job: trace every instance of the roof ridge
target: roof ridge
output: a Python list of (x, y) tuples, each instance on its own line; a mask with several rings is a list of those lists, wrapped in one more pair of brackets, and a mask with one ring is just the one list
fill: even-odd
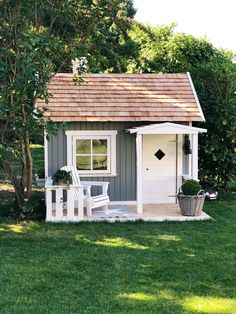
[[(125, 76), (129, 77), (138, 76), (173, 76), (182, 75), (187, 76), (187, 73), (185, 72), (167, 73), (157, 72), (159, 73), (85, 73), (81, 76), (98, 76), (96, 77), (103, 76), (108, 76), (106, 77), (113, 76)], [(57, 76), (75, 76), (75, 74), (71, 73), (65, 73), (61, 72), (54, 75)]]

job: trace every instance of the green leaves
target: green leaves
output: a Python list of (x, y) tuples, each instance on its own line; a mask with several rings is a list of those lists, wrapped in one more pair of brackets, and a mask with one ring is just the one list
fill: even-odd
[[(101, 0), (95, 1), (89, 0), (57, 0), (53, 1), (45, 0), (38, 1), (28, 0), (2, 0), (0, 4), (0, 10), (2, 14), (0, 21), (0, 38), (1, 42), (0, 59), (0, 84), (1, 88), (0, 99), (0, 117), (3, 118), (0, 130), (0, 138), (4, 146), (18, 155), (22, 163), (22, 175), (17, 183), (18, 177), (14, 176), (16, 196), (20, 186), (20, 202), (26, 198), (29, 199), (32, 182), (32, 164), (29, 146), (31, 139), (43, 134), (43, 129), (54, 135), (62, 125), (56, 124), (44, 118), (46, 107), (40, 110), (36, 107), (36, 101), (39, 97), (47, 103), (50, 96), (47, 89), (47, 85), (50, 79), (56, 72), (71, 71), (71, 61), (74, 57), (87, 56), (93, 67), (95, 59), (100, 60), (99, 56), (104, 56), (104, 62), (100, 62), (101, 68), (117, 69), (116, 65), (120, 62), (119, 68), (124, 68), (119, 48), (126, 49), (127, 30), (130, 25), (128, 18), (133, 16), (132, 1), (109, 0)], [(6, 156), (0, 155), (0, 163)], [(120, 61), (116, 61), (117, 56), (120, 57)], [(94, 68), (98, 69), (97, 64)], [(22, 203), (18, 205), (23, 207)]]
[[(208, 130), (208, 136), (200, 137), (200, 153), (202, 157), (202, 161), (200, 164), (200, 175), (203, 182), (218, 186), (222, 188), (226, 188), (232, 179), (235, 178), (236, 160), (236, 155), (233, 148), (236, 135), (236, 99), (235, 95), (236, 85), (236, 66), (230, 60), (227, 53), (223, 59), (223, 55), (216, 54), (199, 74), (195, 84), (197, 87), (200, 80), (204, 86), (199, 92), (199, 95), (206, 118), (206, 127)], [(213, 147), (214, 151), (209, 152), (209, 147)]]
[(208, 184), (226, 188), (230, 182), (236, 175), (236, 155), (233, 148), (235, 144), (236, 132), (236, 66), (232, 61), (232, 52), (221, 50), (216, 48), (204, 38), (199, 39), (192, 36), (181, 33), (175, 33), (173, 24), (168, 26), (154, 27), (146, 26), (135, 23), (129, 33), (134, 42), (136, 43), (139, 56), (128, 64), (128, 69), (132, 72), (190, 72), (206, 119), (206, 123), (203, 127), (208, 129), (208, 133), (200, 136), (200, 177), (203, 184)]

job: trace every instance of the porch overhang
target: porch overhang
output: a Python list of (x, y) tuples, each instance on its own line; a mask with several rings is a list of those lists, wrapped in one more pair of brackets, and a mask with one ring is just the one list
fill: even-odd
[(203, 133), (207, 132), (207, 129), (200, 128), (179, 124), (167, 122), (163, 123), (159, 123), (143, 126), (128, 129), (126, 130), (132, 134), (135, 133), (138, 135), (151, 134), (194, 134)]
[(136, 156), (137, 178), (137, 213), (142, 215), (143, 209), (143, 176), (142, 172), (143, 166), (143, 139), (144, 135), (159, 135), (161, 134), (166, 135), (170, 134), (181, 135), (187, 134), (190, 135), (192, 144), (192, 157), (190, 161), (191, 163), (191, 176), (193, 180), (198, 180), (198, 134), (207, 132), (207, 130), (202, 128), (198, 128), (181, 124), (167, 122), (163, 123), (160, 123), (143, 126), (131, 128), (126, 131), (132, 134), (136, 133)]

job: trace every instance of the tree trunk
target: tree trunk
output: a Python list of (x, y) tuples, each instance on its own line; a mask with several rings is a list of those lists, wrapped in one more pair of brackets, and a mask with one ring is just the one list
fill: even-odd
[(11, 182), (13, 186), (15, 193), (15, 197), (16, 207), (18, 211), (21, 209), (24, 203), (24, 190), (23, 190), (19, 180), (18, 181), (17, 176), (9, 162), (4, 160), (4, 161), (1, 162), (1, 166), (3, 170), (6, 174), (8, 178)]
[(27, 179), (27, 172), (26, 159), (26, 155), (25, 146), (23, 142), (22, 141), (21, 146), (22, 163), (21, 180), (21, 186), (23, 191), (25, 191)]
[(32, 168), (33, 164), (31, 152), (30, 148), (30, 144), (29, 133), (26, 129), (24, 136), (24, 142), (26, 157), (26, 170), (27, 174), (26, 187), (26, 199), (29, 201), (31, 199), (32, 189)]
[[(33, 163), (32, 158), (30, 147), (30, 142), (29, 131), (26, 129), (25, 128), (23, 135), (23, 140), (25, 157), (26, 167), (26, 184), (25, 186), (26, 190), (25, 194), (25, 198), (28, 202), (31, 198), (32, 190), (32, 167)], [(22, 115), (23, 121), (25, 124), (26, 126), (27, 122), (27, 114), (24, 109), (23, 107), (22, 110)]]

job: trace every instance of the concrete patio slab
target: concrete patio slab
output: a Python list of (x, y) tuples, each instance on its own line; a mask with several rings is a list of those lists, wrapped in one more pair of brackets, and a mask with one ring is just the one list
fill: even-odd
[(107, 214), (101, 210), (96, 210), (91, 217), (85, 217), (85, 221), (94, 221), (98, 222), (101, 221), (114, 222), (118, 221), (122, 222), (131, 221), (138, 221), (138, 220), (154, 222), (174, 221), (178, 222), (187, 221), (199, 221), (213, 219), (209, 215), (204, 212), (198, 216), (182, 216), (178, 204), (145, 204), (143, 214), (137, 214), (136, 210), (136, 206), (132, 205), (133, 206), (121, 205), (110, 205)]

